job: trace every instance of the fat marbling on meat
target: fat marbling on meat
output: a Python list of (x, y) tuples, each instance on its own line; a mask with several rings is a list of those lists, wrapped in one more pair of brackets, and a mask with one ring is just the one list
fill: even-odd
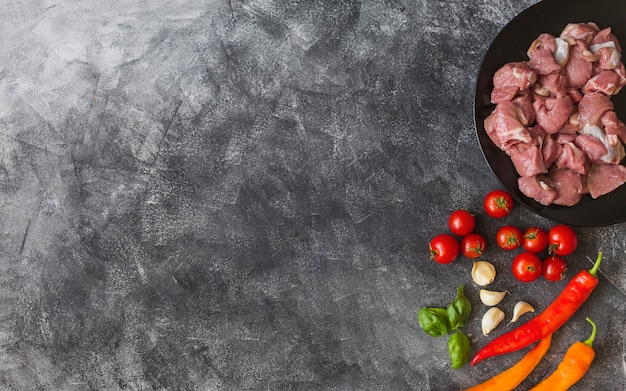
[(491, 101), (495, 103), (512, 100), (520, 93), (524, 93), (528, 91), (530, 87), (534, 84), (537, 78), (536, 74), (529, 66), (526, 62), (514, 62), (506, 64), (496, 71), (493, 78), (494, 87), (491, 94)]

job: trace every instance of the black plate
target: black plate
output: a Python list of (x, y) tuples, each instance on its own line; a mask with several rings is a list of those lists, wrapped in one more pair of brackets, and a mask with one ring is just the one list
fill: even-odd
[[(555, 205), (544, 206), (522, 194), (519, 190), (517, 183), (518, 175), (509, 157), (495, 145), (491, 141), (486, 133), (483, 121), (491, 113), (495, 106), (490, 103), (490, 96), (493, 85), (492, 79), (495, 71), (508, 62), (529, 60), (526, 53), (529, 46), (540, 34), (546, 32), (558, 36), (567, 23), (594, 22), (601, 28), (610, 27), (622, 46), (626, 48), (626, 0), (544, 0), (523, 11), (504, 27), (494, 40), (486, 54), (478, 75), (475, 94), (474, 113), (476, 131), (485, 158), (497, 178), (518, 202), (537, 214), (556, 222), (577, 226), (604, 226), (626, 221), (626, 184), (595, 200), (586, 194), (579, 203), (570, 207)], [(626, 122), (626, 88), (612, 98), (618, 118)]]

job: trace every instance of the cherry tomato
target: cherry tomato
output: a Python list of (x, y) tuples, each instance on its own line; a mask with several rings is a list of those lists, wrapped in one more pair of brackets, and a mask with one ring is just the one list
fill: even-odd
[(477, 258), (482, 255), (486, 248), (486, 242), (485, 238), (481, 235), (477, 233), (472, 233), (468, 235), (463, 237), (460, 244), (461, 252), (465, 257), (470, 258)]
[(525, 250), (529, 252), (536, 253), (543, 251), (547, 247), (548, 243), (548, 238), (546, 232), (542, 229), (538, 227), (531, 227), (526, 229), (523, 236), (522, 245)]
[(459, 254), (459, 244), (456, 238), (448, 234), (439, 234), (432, 238), (430, 242), (429, 241), (430, 257), (436, 262), (442, 264), (448, 264), (455, 260)]
[(572, 228), (566, 225), (556, 225), (549, 229), (547, 234), (548, 238), (548, 251), (550, 255), (554, 255), (565, 256), (573, 253), (577, 246), (578, 240), (576, 233)]
[(474, 216), (466, 210), (460, 209), (453, 212), (449, 217), (448, 224), (450, 231), (454, 234), (462, 237), (468, 235), (474, 230), (476, 222)]
[(543, 271), (542, 273), (544, 278), (549, 281), (554, 281), (554, 282), (562, 280), (565, 276), (565, 272), (567, 271), (567, 265), (565, 261), (561, 257), (555, 256), (550, 256), (543, 260)]
[(529, 252), (523, 252), (515, 257), (512, 263), (512, 270), (513, 274), (519, 281), (526, 282), (530, 282), (535, 280), (542, 275), (542, 260), (536, 255)]
[(499, 247), (506, 250), (512, 250), (518, 248), (521, 244), (523, 239), (523, 235), (522, 231), (518, 228), (513, 226), (503, 226), (497, 231), (496, 236), (496, 241)]
[(484, 200), (484, 209), (488, 215), (494, 218), (502, 218), (508, 215), (511, 211), (514, 205), (514, 201), (511, 195), (505, 191), (501, 190), (493, 190), (487, 194)]

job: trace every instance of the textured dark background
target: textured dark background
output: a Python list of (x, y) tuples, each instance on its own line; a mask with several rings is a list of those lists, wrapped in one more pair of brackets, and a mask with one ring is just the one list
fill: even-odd
[[(566, 283), (516, 283), (507, 267), (513, 255), (494, 250), (493, 234), (503, 223), (547, 228), (554, 224), (520, 207), (502, 222), (488, 219), (480, 210), (482, 196), (499, 185), (483, 158), (474, 134), (472, 108), (475, 76), (490, 42), (509, 20), (536, 1), (289, 0), (4, 1), (0, 11), (0, 388), (8, 390), (452, 390), (473, 385), (510, 366), (523, 355), (519, 352), (454, 371), (450, 368), (445, 338), (433, 339), (421, 331), (415, 317), (420, 306), (445, 306), (461, 283), (474, 304), (473, 318), (465, 328), (475, 351), (491, 339), (481, 335), (479, 323), (485, 309), (470, 278), (471, 261), (462, 259), (444, 267), (428, 260), (428, 238), (445, 230), (447, 215), (453, 208), (468, 208), (478, 214), (478, 231), (489, 237), (490, 247), (485, 255), (500, 271), (492, 288), (510, 291), (502, 306), (509, 319), (516, 300), (527, 300), (541, 311)], [(599, 248), (605, 252), (600, 285), (582, 309), (555, 335), (551, 351), (520, 389), (526, 389), (552, 370), (570, 344), (589, 335), (586, 315), (598, 322), (597, 357), (589, 373), (574, 389), (623, 390), (626, 386), (626, 310), (626, 223), (607, 227), (579, 228), (580, 248), (568, 258), (572, 273), (589, 266)], [(492, 335), (511, 329), (503, 323)]]

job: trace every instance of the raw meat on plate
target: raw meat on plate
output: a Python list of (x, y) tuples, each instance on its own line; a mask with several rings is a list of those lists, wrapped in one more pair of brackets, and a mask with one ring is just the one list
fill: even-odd
[(601, 196), (609, 193), (614, 190), (626, 181), (626, 166), (618, 165), (613, 165), (599, 164), (597, 165), (593, 165), (587, 178), (587, 187), (591, 197), (595, 199)]
[(537, 76), (533, 70), (524, 62), (516, 62), (506, 64), (495, 72), (493, 79), (494, 87), (491, 94), (491, 101), (495, 103), (512, 100), (517, 94), (526, 92), (535, 83)]
[(520, 142), (530, 142), (531, 138), (526, 126), (528, 122), (521, 109), (517, 104), (511, 101), (505, 101), (497, 105), (493, 113), (488, 116), (485, 120), (485, 128), (487, 133), (491, 139), (499, 148), (504, 150)]
[(586, 177), (568, 168), (560, 169), (555, 166), (551, 166), (548, 176), (552, 182), (557, 195), (553, 202), (554, 204), (566, 206), (572, 206), (578, 203), (584, 194), (588, 192), (586, 184)]
[(551, 180), (545, 175), (539, 175), (535, 176), (519, 177), (518, 184), (520, 191), (528, 197), (534, 199), (541, 204), (546, 206), (552, 204), (558, 195), (557, 191), (555, 190)]
[(604, 113), (600, 120), (606, 134), (611, 135), (615, 135), (619, 138), (622, 143), (626, 143), (626, 125), (619, 119), (614, 111), (609, 111)]
[(593, 125), (597, 124), (606, 111), (614, 110), (614, 105), (608, 96), (599, 92), (592, 92), (584, 95), (578, 106), (578, 122), (583, 126), (586, 124)]
[(543, 33), (533, 42), (527, 52), (529, 59), (528, 66), (540, 75), (545, 75), (554, 73), (560, 71), (563, 65), (567, 62), (568, 52), (568, 43), (560, 38), (556, 38), (549, 33)]
[(564, 67), (564, 72), (570, 86), (576, 88), (582, 88), (593, 75), (593, 63), (598, 57), (588, 50), (587, 44), (582, 41), (578, 41), (570, 47), (569, 59), (567, 63)]
[(616, 115), (611, 97), (619, 92), (626, 83), (626, 68), (622, 61), (621, 46), (609, 27), (601, 29), (593, 22), (567, 24), (557, 38), (549, 33), (540, 34), (527, 51), (528, 60), (507, 63), (494, 73), (491, 101), (497, 106), (484, 122), (486, 132), (495, 145), (510, 157), (519, 176), (518, 183), (521, 193), (544, 205), (556, 204), (567, 206), (575, 205), (587, 193), (594, 199), (626, 184), (626, 168), (620, 164), (626, 155), (626, 126)]
[(587, 80), (583, 88), (583, 92), (586, 94), (592, 92), (599, 92), (608, 95), (613, 95), (617, 94), (623, 85), (621, 82), (621, 76), (616, 72), (612, 70), (603, 70)]
[(612, 134), (608, 134), (598, 126), (592, 126), (585, 124), (581, 130), (577, 139), (584, 137), (587, 142), (590, 138), (597, 145), (599, 142), (604, 148), (604, 152), (600, 156), (596, 156), (599, 151), (594, 148), (588, 152), (586, 151), (589, 158), (592, 163), (603, 164), (619, 164), (626, 154), (622, 143), (619, 139), (617, 135)]
[(552, 134), (557, 133), (565, 124), (568, 120), (570, 116), (574, 111), (574, 104), (569, 95), (566, 95), (554, 97), (544, 97), (536, 95), (533, 101), (533, 107), (536, 113), (536, 121), (547, 133)]
[(579, 40), (587, 43), (591, 43), (595, 34), (601, 30), (593, 21), (588, 23), (571, 23), (567, 24), (561, 32), (560, 37), (565, 40), (571, 44), (575, 44)]

